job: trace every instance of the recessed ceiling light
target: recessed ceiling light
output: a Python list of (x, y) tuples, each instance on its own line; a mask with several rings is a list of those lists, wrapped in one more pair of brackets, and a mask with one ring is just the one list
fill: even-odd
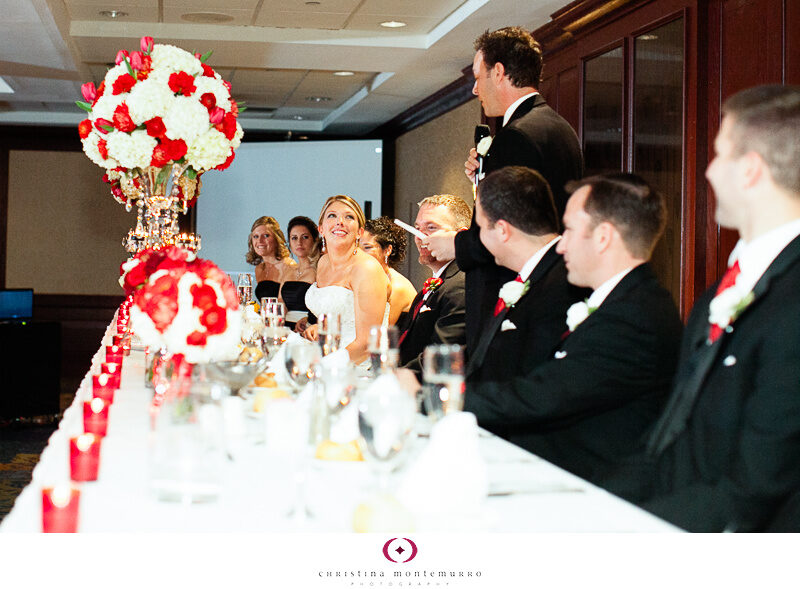
[(337, 71), (332, 75), (345, 77), (346, 76), (353, 76), (355, 72), (349, 71)]
[(304, 118), (303, 116), (299, 115), (293, 115), (292, 118), (294, 120), (303, 120)]
[(399, 21), (387, 21), (379, 23), (381, 24), (379, 25), (386, 28), (398, 28), (402, 27), (407, 26), (407, 23)]
[(186, 13), (181, 16), (181, 20), (197, 23), (210, 24), (216, 24), (233, 21), (235, 18), (227, 14), (212, 12), (196, 12), (194, 13)]
[(319, 5), (322, 3), (319, 1), (310, 0), (305, 2), (306, 5)]
[(329, 97), (325, 96), (307, 96), (305, 99), (306, 101), (313, 102), (321, 103), (322, 102), (327, 102), (333, 100)]
[(128, 16), (128, 13), (122, 11), (114, 10), (105, 10), (98, 12), (101, 16), (114, 19), (123, 17)]

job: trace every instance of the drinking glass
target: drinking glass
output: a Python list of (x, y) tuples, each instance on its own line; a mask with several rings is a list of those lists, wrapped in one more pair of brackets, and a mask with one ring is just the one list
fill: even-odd
[(260, 313), (266, 326), (267, 320), (267, 310), (272, 303), (277, 303), (278, 299), (275, 297), (261, 297), (260, 302)]
[(266, 307), (265, 316), (264, 314), (265, 324), (269, 327), (280, 327), (284, 326), (285, 320), (285, 307), (284, 303), (279, 302), (276, 300), (268, 303)]
[(296, 392), (303, 388), (311, 379), (314, 375), (315, 366), (321, 358), (320, 351), (318, 347), (308, 342), (302, 341), (296, 341), (288, 344), (286, 348), (285, 361), (285, 365), (293, 386)]
[(384, 491), (388, 490), (389, 475), (399, 463), (401, 453), (407, 446), (410, 440), (416, 412), (416, 401), (395, 383), (385, 382), (386, 386), (382, 386), (381, 379), (394, 379), (393, 375), (383, 375), (370, 386), (358, 393), (358, 420), (361, 446), (366, 450), (365, 455), (378, 474), (379, 487)]
[(323, 356), (326, 356), (338, 350), (341, 342), (341, 319), (339, 315), (334, 313), (323, 313), (318, 318), (318, 331), (317, 339)]
[(393, 326), (384, 326), (371, 326), (368, 337), (368, 350), (370, 357), (370, 369), (374, 377), (381, 373), (396, 368), (399, 362), (399, 332), (397, 328)]
[(464, 371), (464, 364), (462, 346), (449, 344), (428, 345), (423, 352), (423, 377), (426, 387), (425, 407), (429, 415), (435, 419), (453, 412), (461, 411), (463, 407)]
[(269, 326), (264, 328), (262, 339), (262, 349), (264, 352), (267, 359), (270, 360), (274, 357), (279, 349), (287, 340), (289, 333), (289, 329), (285, 327), (277, 327)]
[(248, 273), (238, 273), (237, 288), (240, 305), (244, 305), (252, 299), (252, 276)]

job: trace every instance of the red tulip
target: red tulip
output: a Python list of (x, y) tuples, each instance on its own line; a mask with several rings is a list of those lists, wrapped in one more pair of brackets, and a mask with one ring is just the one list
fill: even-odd
[(141, 52), (136, 51), (130, 54), (130, 61), (131, 67), (135, 70), (141, 70), (143, 66), (143, 56)]
[(82, 95), (86, 101), (90, 103), (94, 101), (97, 95), (97, 90), (93, 82), (84, 83), (81, 87), (81, 91)]
[(126, 50), (119, 50), (116, 56), (115, 63), (116, 65), (120, 65), (124, 60), (124, 58), (128, 57), (130, 53)]
[(112, 122), (106, 119), (102, 118), (97, 118), (94, 124), (95, 128), (100, 132), (106, 135), (114, 126)]
[(140, 41), (140, 45), (141, 51), (147, 54), (151, 53), (153, 48), (154, 39), (149, 36), (143, 36)]

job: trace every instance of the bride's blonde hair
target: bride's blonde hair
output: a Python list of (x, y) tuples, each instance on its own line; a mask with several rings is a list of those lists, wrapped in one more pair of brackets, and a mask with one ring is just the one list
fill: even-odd
[(366, 224), (365, 216), (362, 209), (357, 201), (346, 195), (334, 195), (327, 199), (322, 209), (319, 219), (319, 225), (322, 225), (325, 213), (330, 206), (335, 202), (341, 202), (353, 210), (356, 214), (356, 215), (360, 229), (364, 229)]

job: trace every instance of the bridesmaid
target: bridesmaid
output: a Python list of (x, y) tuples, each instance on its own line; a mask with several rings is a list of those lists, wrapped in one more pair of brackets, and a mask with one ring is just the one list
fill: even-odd
[(309, 218), (304, 216), (296, 216), (290, 220), (287, 226), (290, 252), (298, 259), (296, 265), (281, 287), (280, 296), (286, 306), (287, 314), (286, 318), (287, 326), (300, 332), (304, 330), (307, 320), (308, 309), (305, 303), (305, 294), (310, 286), (316, 279), (316, 266), (320, 255), (319, 234), (316, 224)]
[(262, 216), (254, 221), (248, 239), (248, 249), (245, 260), (250, 264), (255, 266), (255, 274), (256, 282), (255, 295), (258, 302), (264, 297), (278, 297), (281, 284), (294, 272), (295, 262), (291, 259), (285, 238), (278, 223), (272, 216)]
[(406, 235), (403, 229), (394, 224), (389, 217), (384, 216), (367, 221), (361, 241), (361, 246), (364, 251), (376, 259), (380, 263), (390, 280), (391, 292), (389, 300), (390, 306), (389, 325), (395, 325), (402, 313), (408, 312), (417, 293), (413, 285), (407, 278), (397, 271), (397, 267), (404, 261), (406, 245)]

